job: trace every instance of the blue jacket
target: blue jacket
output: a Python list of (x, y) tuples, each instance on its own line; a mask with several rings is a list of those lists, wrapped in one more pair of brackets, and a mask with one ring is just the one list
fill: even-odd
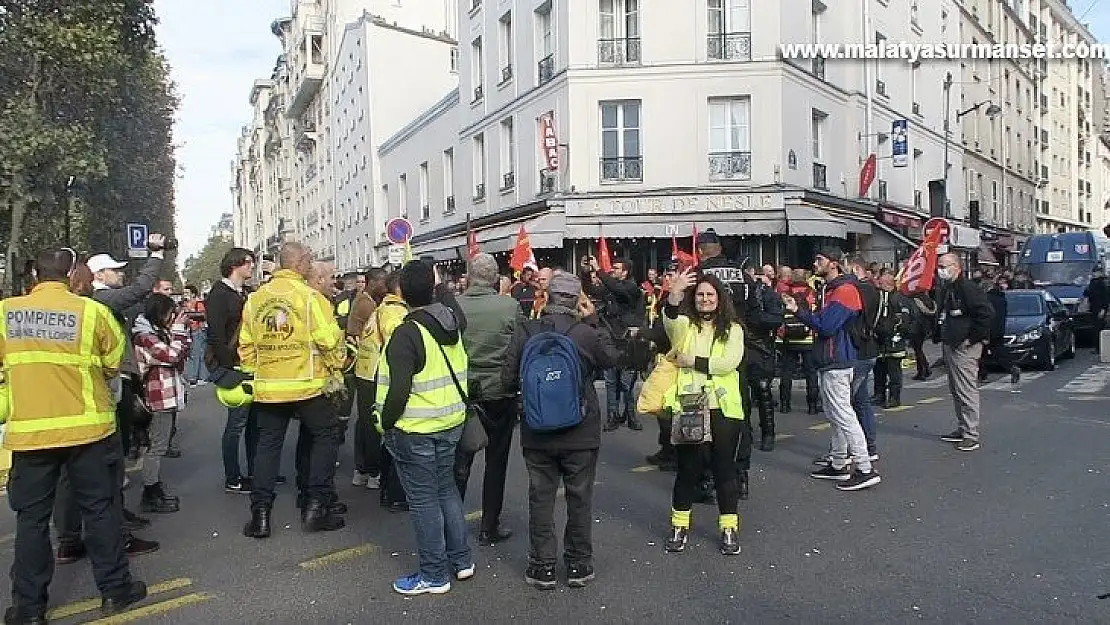
[(851, 330), (858, 322), (863, 310), (862, 298), (854, 282), (848, 276), (842, 275), (826, 284), (821, 311), (812, 313), (801, 306), (796, 314), (797, 318), (815, 331), (818, 335), (814, 353), (816, 367), (823, 370), (851, 368), (860, 355), (851, 337)]

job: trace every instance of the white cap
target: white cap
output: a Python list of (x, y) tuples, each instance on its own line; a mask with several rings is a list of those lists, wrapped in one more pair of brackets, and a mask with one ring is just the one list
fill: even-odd
[(125, 267), (127, 263), (116, 260), (107, 254), (98, 254), (89, 258), (86, 264), (90, 270), (94, 275), (99, 272), (106, 269), (119, 269)]

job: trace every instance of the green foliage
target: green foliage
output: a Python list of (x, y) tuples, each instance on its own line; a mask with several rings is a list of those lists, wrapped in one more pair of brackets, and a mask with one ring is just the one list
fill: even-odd
[(201, 287), (204, 282), (213, 283), (221, 279), (220, 263), (224, 255), (234, 246), (232, 240), (222, 237), (212, 237), (196, 256), (191, 256), (185, 260), (183, 275), (186, 283)]
[(175, 168), (171, 133), (176, 101), (165, 60), (156, 48), (152, 0), (5, 0), (0, 8), (0, 146), (0, 240), (7, 244), (8, 258), (17, 262), (45, 246), (62, 244), (69, 229), (71, 242), (76, 248), (122, 254), (124, 224), (132, 220), (148, 223), (154, 231), (174, 232), (173, 187)]

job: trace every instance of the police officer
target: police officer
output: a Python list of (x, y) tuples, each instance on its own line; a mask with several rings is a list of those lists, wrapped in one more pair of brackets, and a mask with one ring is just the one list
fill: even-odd
[(784, 306), (781, 296), (772, 289), (770, 276), (763, 274), (750, 277), (749, 295), (743, 315), (746, 330), (745, 341), (747, 360), (745, 377), (751, 399), (758, 409), (761, 434), (760, 450), (773, 451), (775, 441), (775, 422), (772, 386), (777, 372), (775, 336), (784, 319)]
[[(818, 414), (818, 401), (819, 391), (817, 375), (812, 356), (814, 341), (813, 332), (792, 313), (786, 312), (784, 316), (784, 323), (777, 334), (782, 360), (782, 367), (779, 391), (780, 408), (783, 413), (792, 412), (791, 399), (793, 380), (799, 361), (806, 381), (806, 395), (808, 414), (813, 415)], [(817, 297), (815, 291), (806, 281), (805, 271), (801, 269), (794, 269), (789, 282), (782, 286), (777, 290), (794, 298), (799, 304), (808, 306), (811, 311), (817, 310)]]
[(345, 353), (342, 331), (335, 320), (330, 302), (305, 281), (313, 272), (312, 251), (298, 243), (285, 243), (280, 253), (281, 268), (270, 281), (249, 297), (244, 307), (238, 351), (244, 369), (254, 374), (254, 402), (257, 406), (259, 438), (255, 463), (256, 475), (251, 494), (251, 519), (244, 529), (244, 536), (267, 539), (271, 533), (271, 509), (282, 447), (290, 419), (297, 417), (311, 438), (306, 480), (307, 500), (302, 512), (302, 529), (307, 532), (338, 530), (346, 524), (331, 506), (335, 499), (334, 477), (340, 437), (339, 421), (333, 406), (324, 396), (324, 388), (332, 372), (342, 367)]
[(47, 591), (55, 568), (49, 537), (49, 523), (60, 473), (66, 469), (86, 527), (85, 542), (102, 599), (101, 612), (113, 615), (146, 597), (146, 584), (132, 580), (125, 552), (120, 484), (124, 470), (122, 447), (116, 432), (115, 405), (108, 381), (117, 375), (127, 343), (111, 311), (103, 305), (69, 292), (67, 281), (76, 268), (77, 256), (71, 248), (47, 250), (38, 255), (35, 265), (38, 283), (29, 295), (0, 301), (0, 356), (10, 395), (10, 411), (3, 446), (13, 452), (8, 499), (18, 518), (11, 574), (13, 605), (6, 610), (4, 623), (46, 623)]
[(879, 354), (874, 370), (874, 395), (872, 403), (888, 409), (901, 406), (900, 399), (903, 384), (902, 360), (906, 357), (907, 338), (910, 330), (913, 302), (896, 291), (896, 283), (894, 275), (886, 274), (879, 279), (879, 309), (875, 331), (879, 343)]

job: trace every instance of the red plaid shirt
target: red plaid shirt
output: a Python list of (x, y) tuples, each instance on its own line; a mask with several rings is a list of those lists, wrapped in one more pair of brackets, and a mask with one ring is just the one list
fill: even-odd
[(182, 410), (185, 406), (186, 398), (186, 387), (183, 375), (184, 366), (188, 356), (190, 340), (185, 330), (176, 328), (168, 342), (161, 331), (154, 329), (142, 316), (136, 322), (133, 337), (135, 355), (143, 385), (143, 397), (150, 411)]

